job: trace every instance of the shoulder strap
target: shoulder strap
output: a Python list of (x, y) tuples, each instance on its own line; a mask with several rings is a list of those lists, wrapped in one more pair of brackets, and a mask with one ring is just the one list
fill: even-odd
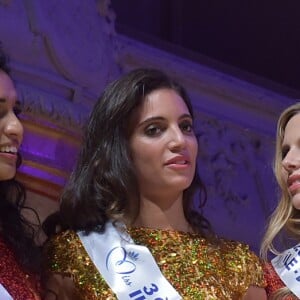
[(146, 299), (153, 300), (178, 300), (182, 298), (162, 274), (152, 255), (147, 247), (134, 244), (130, 236), (126, 233), (116, 229), (110, 221), (106, 226), (105, 232), (101, 234), (93, 232), (87, 235), (82, 232), (77, 233), (85, 249), (99, 272), (116, 295), (121, 300), (142, 300)]
[(13, 300), (13, 299), (8, 292), (0, 282), (0, 299), (3, 300)]
[(271, 262), (275, 270), (281, 279), (290, 290), (298, 297), (300, 297), (300, 244), (297, 245), (285, 251), (271, 260)]

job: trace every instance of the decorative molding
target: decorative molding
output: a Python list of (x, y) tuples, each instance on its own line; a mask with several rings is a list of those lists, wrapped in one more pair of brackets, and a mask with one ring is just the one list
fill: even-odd
[(18, 173), (18, 177), (35, 194), (57, 199), (75, 163), (81, 139), (81, 129), (93, 105), (107, 83), (122, 73), (138, 67), (150, 67), (163, 69), (185, 86), (191, 97), (195, 110), (200, 142), (198, 168), (208, 188), (208, 202), (205, 211), (218, 231), (228, 236), (258, 245), (260, 237), (258, 231), (263, 229), (265, 219), (269, 212), (275, 198), (275, 183), (273, 179), (272, 168), (273, 148), (276, 119), (283, 108), (295, 101), (279, 94), (208, 67), (177, 56), (115, 33), (114, 28), (115, 15), (111, 9), (109, 0), (97, 0), (88, 2), (79, 0), (66, 1), (0, 0), (0, 37), (11, 58), (12, 76), (16, 82), (20, 99), (24, 108), (22, 119), (25, 129), (24, 141), (22, 147), (23, 163)]
[(199, 173), (204, 175), (204, 180), (207, 186), (210, 200), (215, 199), (216, 203), (221, 200), (232, 218), (236, 218), (240, 212), (239, 208), (249, 206), (251, 201), (257, 201), (256, 205), (262, 213), (263, 217), (267, 217), (270, 211), (268, 192), (270, 187), (265, 191), (265, 175), (268, 174), (269, 178), (273, 177), (272, 168), (273, 146), (273, 139), (266, 136), (244, 128), (230, 122), (220, 121), (211, 116), (206, 116), (202, 114), (198, 114), (196, 119), (199, 119), (199, 129), (198, 131), (200, 147), (199, 164)]
[(143, 66), (163, 69), (170, 74), (185, 86), (191, 96), (194, 106), (198, 110), (204, 113), (211, 114), (221, 119), (227, 120), (255, 130), (262, 131), (270, 135), (274, 135), (274, 124), (280, 112), (287, 106), (295, 102), (295, 100), (276, 93), (262, 87), (252, 84), (216, 70), (196, 63), (121, 35), (118, 35), (118, 40), (119, 54), (118, 61), (124, 73), (134, 68)]
[(87, 118), (90, 111), (85, 105), (78, 103), (73, 103), (62, 98), (49, 93), (44, 92), (35, 88), (28, 86), (29, 85), (18, 84), (17, 86), (19, 94), (19, 98), (22, 104), (23, 108), (23, 112), (27, 115), (40, 120), (44, 119), (45, 121), (48, 120), (49, 126), (54, 126), (57, 128), (61, 128), (61, 130), (67, 130), (72, 131), (76, 134), (81, 129), (85, 122)]
[[(61, 1), (57, 0), (51, 1), (15, 0), (6, 5), (0, 6), (0, 36), (6, 50), (13, 62), (28, 66), (33, 70), (37, 71), (47, 79), (56, 76), (82, 90), (97, 96), (102, 92), (107, 83), (119, 75), (119, 69), (115, 59), (116, 54), (113, 14), (109, 8), (110, 2), (99, 0), (88, 4), (79, 0), (69, 1)], [(80, 97), (74, 97), (72, 101), (81, 101)], [(16, 47), (16, 39), (22, 47)], [(72, 95), (76, 95), (77, 88)], [(82, 18), (83, 13), (87, 18)]]
[(109, 36), (114, 36), (116, 35), (115, 28), (115, 23), (116, 15), (114, 11), (111, 7), (111, 0), (96, 0), (97, 8), (97, 10), (100, 16), (105, 19), (106, 23), (105, 21), (103, 28), (101, 29)]
[(232, 122), (217, 119), (214, 115), (208, 115), (197, 111), (195, 120), (196, 132), (199, 138), (199, 150), (198, 167), (199, 173), (207, 189), (207, 202), (204, 208), (204, 214), (211, 223), (215, 231), (221, 236), (242, 241), (251, 245), (252, 249), (258, 252), (266, 220), (273, 208), (276, 197), (277, 186), (272, 168), (274, 153), (274, 139), (269, 136), (244, 127)]
[[(114, 62), (113, 49), (114, 23), (110, 21), (111, 15), (108, 9), (99, 10), (99, 7), (104, 7), (109, 5), (109, 1), (98, 1), (98, 5), (86, 5), (86, 3), (79, 0), (62, 2), (58, 0), (49, 2), (38, 2), (31, 0), (25, 0), (24, 5), (27, 15), (30, 30), (34, 36), (39, 36), (44, 41), (45, 51), (56, 70), (60, 74), (66, 79), (99, 94), (105, 85), (118, 73)], [(97, 10), (102, 13), (97, 15)], [(82, 15), (87, 17), (83, 20)], [(64, 10), (68, 11), (67, 15)]]
[(22, 121), (25, 133), (21, 150), (23, 162), (20, 168), (20, 171), (29, 175), (44, 179), (52, 183), (60, 186), (64, 185), (75, 163), (81, 140), (81, 131), (75, 129), (58, 126), (43, 119), (38, 117), (24, 114), (22, 117)]
[[(110, 0), (97, 0), (88, 4), (79, 0), (65, 1), (46, 1), (20, 0), (10, 1), (0, 0), (0, 36), (5, 50), (9, 54), (12, 77), (15, 81), (23, 107), (22, 121), (25, 128), (25, 134), (22, 149), (23, 163), (18, 173), (34, 178), (45, 180), (51, 184), (62, 187), (67, 179), (74, 164), (81, 139), (81, 130), (93, 105), (108, 82), (119, 75), (119, 68), (116, 62), (116, 58), (118, 49), (115, 45), (114, 14), (110, 7)], [(82, 18), (83, 13), (87, 18)]]

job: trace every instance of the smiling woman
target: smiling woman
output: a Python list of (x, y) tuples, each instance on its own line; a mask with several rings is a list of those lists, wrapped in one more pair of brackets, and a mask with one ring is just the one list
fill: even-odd
[(193, 110), (186, 90), (161, 71), (150, 69), (139, 69), (132, 71), (109, 85), (94, 107), (85, 130), (84, 139), (77, 164), (63, 193), (59, 213), (46, 221), (46, 229), (55, 216), (59, 220), (60, 232), (49, 240), (45, 248), (47, 288), (49, 292), (47, 299), (161, 299), (266, 299), (262, 270), (258, 258), (243, 244), (216, 238), (202, 212), (206, 199), (205, 189), (197, 171), (197, 160), (198, 144), (194, 130)]
[(5, 180), (13, 178), (16, 172), (16, 166), (18, 149), (21, 143), (23, 136), (23, 128), (20, 122), (17, 117), (16, 113), (20, 111), (19, 105), (21, 105), (17, 101), (17, 94), (12, 81), (8, 75), (3, 71), (0, 70), (0, 180)]
[(21, 158), (19, 151), (23, 136), (23, 127), (16, 115), (20, 112), (17, 94), (14, 85), (9, 75), (5, 56), (0, 48), (0, 254), (0, 299), (39, 299), (37, 292), (38, 288), (36, 279), (39, 273), (40, 261), (40, 252), (38, 247), (34, 243), (34, 231), (32, 226), (22, 216), (21, 212), (24, 207), (25, 195), (25, 191), (22, 185), (15, 180), (16, 169), (21, 164)]

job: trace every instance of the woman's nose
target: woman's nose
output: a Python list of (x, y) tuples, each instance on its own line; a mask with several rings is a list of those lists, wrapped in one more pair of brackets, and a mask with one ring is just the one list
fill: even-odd
[(23, 136), (23, 126), (20, 121), (14, 113), (15, 112), (12, 112), (7, 115), (7, 119), (5, 124), (4, 131), (5, 134), (10, 137), (15, 137), (13, 138), (17, 139), (19, 144), (22, 142)]
[(171, 150), (176, 149), (181, 149), (185, 147), (186, 145), (186, 140), (184, 135), (180, 129), (178, 128), (179, 129), (174, 129), (171, 134), (169, 146), (170, 145)]
[(282, 161), (282, 164), (285, 169), (289, 172), (290, 172), (300, 167), (300, 149), (291, 149), (286, 155)]

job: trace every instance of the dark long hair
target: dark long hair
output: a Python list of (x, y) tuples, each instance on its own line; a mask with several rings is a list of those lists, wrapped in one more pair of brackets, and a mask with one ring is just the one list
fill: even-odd
[[(0, 235), (6, 244), (7, 243), (14, 253), (15, 256), (20, 265), (24, 267), (26, 271), (30, 272), (33, 274), (38, 274), (40, 267), (40, 249), (34, 243), (35, 230), (34, 225), (29, 222), (22, 216), (21, 211), (26, 208), (25, 206), (26, 194), (23, 185), (14, 178), (9, 180), (0, 181)], [(1, 47), (1, 42), (0, 44), (0, 69), (9, 75), (9, 68), (7, 64), (8, 59)], [(21, 163), (21, 157), (19, 153), (18, 154), (17, 168)]]
[[(84, 132), (82, 145), (77, 164), (63, 193), (61, 201), (60, 214), (63, 229), (84, 230), (88, 232), (92, 230), (104, 230), (105, 223), (109, 220), (123, 220), (130, 216), (129, 221), (134, 221), (139, 209), (137, 180), (132, 165), (128, 143), (128, 134), (129, 121), (134, 110), (143, 103), (145, 96), (157, 89), (166, 88), (176, 91), (186, 103), (190, 113), (193, 118), (193, 111), (190, 100), (184, 88), (178, 84), (161, 71), (153, 69), (138, 69), (130, 72), (109, 85), (95, 105)], [(204, 236), (211, 230), (209, 222), (202, 216), (202, 208), (206, 200), (206, 193), (197, 171), (190, 187), (184, 193), (184, 208), (185, 217), (193, 228)], [(197, 209), (194, 206), (194, 194), (199, 187), (201, 191)]]

